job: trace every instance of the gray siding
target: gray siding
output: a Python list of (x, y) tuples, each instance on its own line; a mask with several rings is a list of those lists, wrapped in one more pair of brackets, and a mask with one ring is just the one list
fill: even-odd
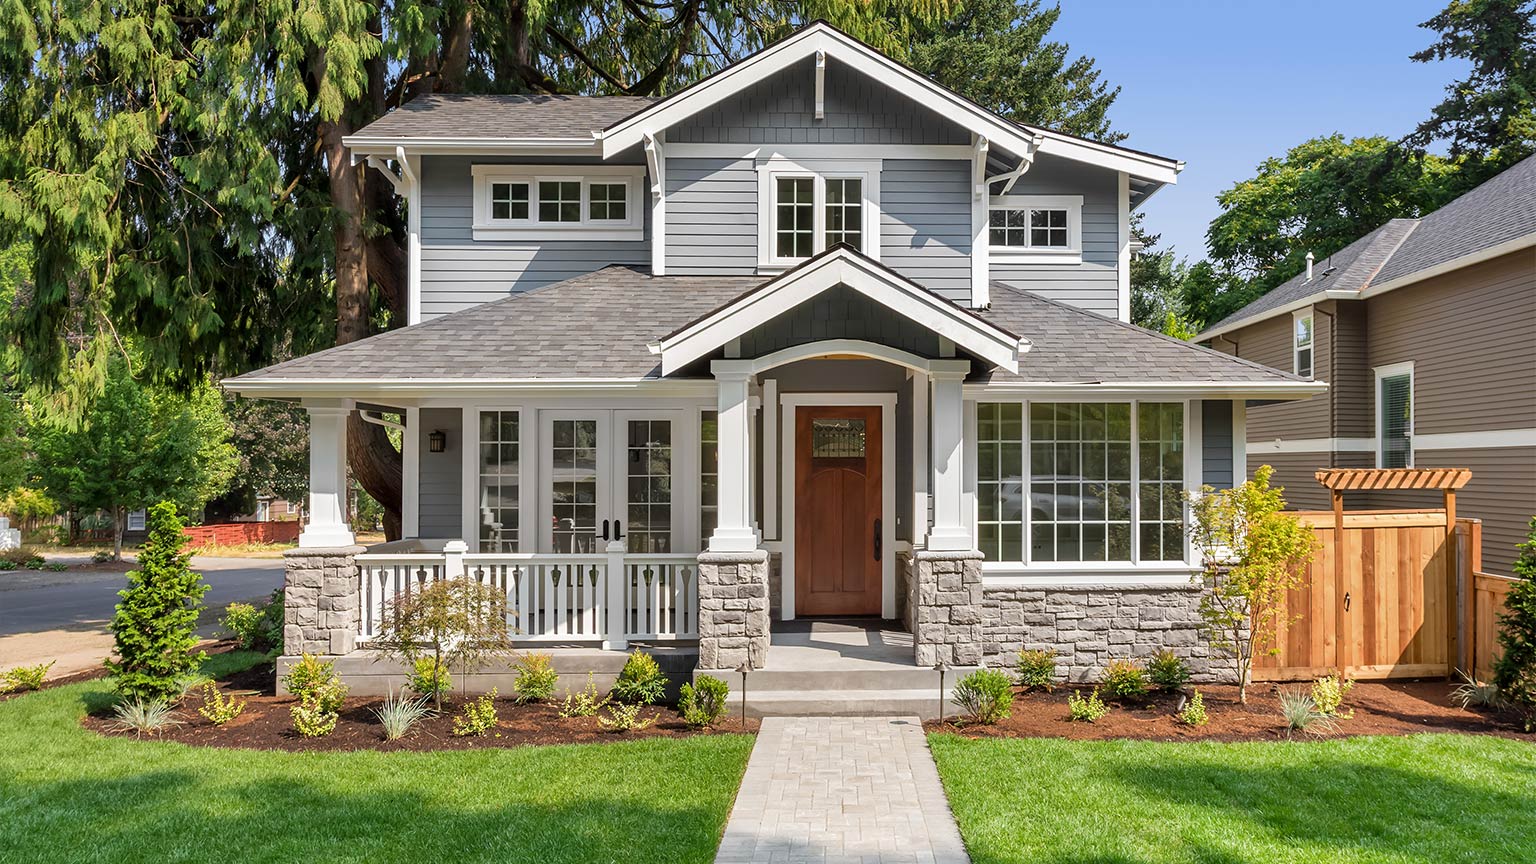
[(759, 83), (667, 130), (667, 142), (799, 144), (812, 143), (862, 144), (969, 144), (969, 132), (906, 96), (828, 59), (824, 93), (825, 120), (814, 118), (814, 62), (809, 58), (777, 75)]
[(882, 165), (880, 188), (882, 262), (921, 285), (959, 302), (969, 302), (971, 266), (971, 198), (969, 191), (970, 162), (955, 160), (885, 160)]
[(1023, 195), (1083, 195), (1082, 264), (1008, 264), (1000, 255), (991, 261), (990, 278), (1066, 303), (1111, 317), (1118, 315), (1118, 178), (1117, 173), (1060, 159), (1042, 155), (1016, 184), (1010, 194)]
[(1202, 484), (1211, 486), (1217, 489), (1226, 489), (1233, 487), (1233, 411), (1231, 401), (1205, 400), (1201, 402), (1202, 458)]
[[(464, 440), (461, 408), (425, 408), (420, 410), (420, 428), (414, 431), (418, 438), (420, 469), (418, 488), (419, 537), (440, 538), (462, 539), (462, 481)], [(434, 430), (444, 431), (448, 440), (444, 453), (430, 453), (426, 437)]]
[(667, 158), (665, 173), (666, 197), (666, 261), (668, 275), (753, 275), (757, 267), (757, 173), (752, 159)]
[[(590, 272), (610, 264), (650, 264), (649, 241), (545, 240), (518, 242), (474, 240), (472, 236), (473, 214), (473, 187), (470, 167), (475, 164), (509, 163), (524, 164), (578, 164), (575, 160), (550, 158), (519, 160), (489, 157), (431, 156), (423, 158), (422, 171), (421, 268), (423, 319), (428, 319)], [(636, 160), (626, 155), (603, 164), (635, 164)], [(648, 200), (633, 202), (649, 220)]]

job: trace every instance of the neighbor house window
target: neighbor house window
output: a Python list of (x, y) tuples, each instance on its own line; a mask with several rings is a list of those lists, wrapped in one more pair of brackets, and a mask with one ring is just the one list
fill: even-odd
[(538, 184), (539, 205), (538, 203), (539, 222), (581, 222), (581, 181), (543, 181)]
[(1023, 564), (1183, 561), (1184, 403), (1074, 402), (978, 403), (976, 433), (977, 541), (987, 561)]
[(589, 237), (593, 239), (643, 241), (643, 217), (634, 205), (646, 170), (639, 166), (581, 166), (579, 176), (549, 176), (550, 166), (474, 165), (471, 170), (474, 183), (472, 236), (478, 240), (532, 240)]
[(1027, 260), (1032, 254), (1054, 262), (1073, 259), (1080, 260), (1082, 204), (1081, 196), (1030, 196), (1009, 195), (990, 198), (988, 218), (988, 240), (990, 249), (998, 253), (1000, 261)]
[(878, 259), (877, 219), (879, 162), (810, 159), (800, 163), (771, 159), (758, 166), (760, 181), (760, 264), (785, 267), (820, 253), (842, 243)]
[(1314, 337), (1313, 328), (1314, 318), (1310, 312), (1298, 313), (1293, 316), (1293, 370), (1296, 375), (1308, 378), (1313, 376), (1313, 345)]
[(1413, 466), (1413, 368), (1411, 362), (1376, 369), (1377, 390), (1376, 397), (1377, 406), (1378, 468), (1405, 468)]
[(705, 548), (718, 523), (718, 413), (712, 410), (701, 411), (700, 438), (700, 549)]
[(520, 415), (518, 411), (498, 411), (479, 411), (478, 495), (479, 551), (487, 553), (514, 553), (519, 551), (520, 433)]

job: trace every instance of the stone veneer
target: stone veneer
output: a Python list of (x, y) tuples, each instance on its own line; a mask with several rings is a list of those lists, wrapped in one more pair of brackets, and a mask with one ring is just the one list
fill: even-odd
[(704, 552), (699, 557), (698, 666), (699, 670), (734, 670), (746, 661), (753, 670), (763, 666), (769, 644), (769, 615), (768, 554), (764, 549), (751, 552), (735, 553)]
[(312, 654), (336, 656), (348, 654), (354, 650), (360, 621), (358, 592), (359, 576), (354, 557), (366, 551), (360, 546), (333, 548), (301, 548), (285, 552), (284, 623), (284, 653), (289, 655)]
[(1236, 681), (1235, 663), (1218, 653), (1214, 656), (1200, 633), (1199, 602), (1203, 591), (1194, 584), (1174, 586), (1121, 586), (1103, 585), (1066, 588), (989, 587), (984, 590), (985, 654), (989, 666), (1011, 667), (1019, 650), (1054, 649), (1058, 655), (1058, 673), (1071, 681), (1094, 681), (1110, 660), (1128, 658), (1143, 660), (1165, 647), (1187, 661), (1195, 681)]
[(919, 666), (931, 666), (940, 661), (952, 666), (975, 666), (982, 662), (986, 626), (983, 619), (984, 607), (981, 565), (983, 555), (977, 551), (946, 552), (934, 551), (917, 551), (912, 554), (911, 577), (908, 583), (908, 614), (914, 625), (915, 662)]

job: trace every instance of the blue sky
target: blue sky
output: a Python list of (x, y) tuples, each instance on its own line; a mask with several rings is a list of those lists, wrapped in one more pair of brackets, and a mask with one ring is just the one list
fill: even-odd
[(1126, 2), (1122, 0), (1062, 0), (1062, 15), (1052, 35), (1070, 45), (1073, 55), (1091, 55), (1110, 83), (1123, 87), (1109, 114), (1116, 129), (1130, 134), (1124, 145), (1187, 161), (1177, 185), (1160, 190), (1146, 206), (1148, 228), (1185, 256), (1203, 256), (1205, 227), (1219, 212), (1215, 194), (1252, 175), (1260, 162), (1306, 139), (1338, 131), (1350, 137), (1373, 134), (1402, 135), (1412, 129), (1443, 98), (1443, 87), (1466, 70), (1462, 62), (1413, 63), (1408, 55), (1429, 46), (1435, 34), (1416, 25), (1442, 10), (1447, 0), (1293, 0), (1283, 3), (1236, 0), (1232, 2)]

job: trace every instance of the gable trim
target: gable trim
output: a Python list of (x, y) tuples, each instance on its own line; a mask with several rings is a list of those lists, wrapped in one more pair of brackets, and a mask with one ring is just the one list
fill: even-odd
[(651, 345), (652, 352), (661, 355), (662, 375), (669, 375), (837, 285), (843, 285), (896, 312), (993, 365), (1017, 373), (1019, 354), (1027, 350), (1028, 342), (955, 305), (894, 272), (845, 247), (837, 247), (811, 259)]

